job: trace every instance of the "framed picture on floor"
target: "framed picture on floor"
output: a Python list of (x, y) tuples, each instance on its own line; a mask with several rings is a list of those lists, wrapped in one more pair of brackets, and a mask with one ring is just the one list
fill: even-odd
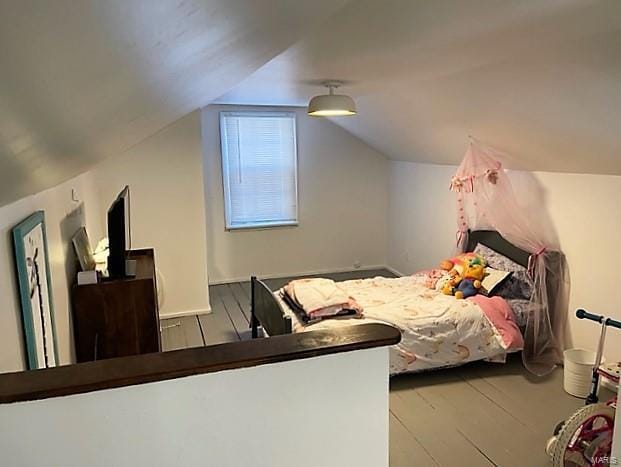
[(22, 313), (22, 317), (29, 369), (43, 368), (56, 366), (58, 360), (49, 264), (44, 212), (39, 210), (14, 227), (12, 231)]

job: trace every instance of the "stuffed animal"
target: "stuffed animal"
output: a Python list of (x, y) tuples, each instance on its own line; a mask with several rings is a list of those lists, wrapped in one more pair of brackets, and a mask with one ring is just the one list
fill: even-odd
[(448, 259), (446, 259), (441, 262), (439, 266), (440, 268), (441, 269), (448, 272), (454, 268), (455, 264), (452, 260)]
[(448, 272), (448, 276), (442, 283), (441, 289), (444, 294), (449, 295), (455, 295), (456, 298), (460, 299), (475, 295), (481, 286), (481, 282), (485, 276), (486, 260), (478, 254), (472, 253), (464, 253), (453, 258), (445, 260), (440, 263), (440, 268)]
[(462, 265), (462, 260), (459, 256), (454, 258), (443, 260), (439, 265), (440, 269), (446, 273), (444, 277), (438, 283), (437, 291), (438, 290), (447, 295), (453, 295), (454, 291), (461, 280)]
[(443, 260), (440, 264), (440, 269), (450, 272), (451, 270), (455, 270), (461, 275), (464, 271), (466, 267), (472, 260), (485, 261), (481, 256), (477, 254), (472, 252), (463, 253), (452, 258)]
[(481, 287), (481, 282), (484, 278), (486, 274), (485, 270), (486, 266), (485, 262), (481, 257), (470, 260), (470, 261), (464, 270), (461, 280), (453, 293), (457, 299), (461, 299), (476, 295)]
[(448, 278), (444, 281), (441, 289), (443, 294), (449, 295), (453, 295), (457, 287), (462, 279), (460, 275), (456, 269), (451, 269), (448, 273)]

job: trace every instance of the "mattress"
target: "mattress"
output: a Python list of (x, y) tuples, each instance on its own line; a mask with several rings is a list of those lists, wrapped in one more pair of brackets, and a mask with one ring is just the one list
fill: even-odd
[(398, 278), (377, 277), (339, 282), (340, 286), (364, 308), (364, 318), (338, 317), (305, 325), (280, 297), (280, 291), (274, 293), (285, 314), (291, 318), (293, 332), (303, 332), (311, 330), (328, 329), (373, 322), (386, 323), (399, 329), (402, 334), (402, 341), (390, 349), (390, 373), (394, 374), (454, 366), (477, 360), (504, 361), (508, 350), (501, 334), (478, 305), (470, 300), (459, 300), (426, 287), (423, 281), (411, 276)]

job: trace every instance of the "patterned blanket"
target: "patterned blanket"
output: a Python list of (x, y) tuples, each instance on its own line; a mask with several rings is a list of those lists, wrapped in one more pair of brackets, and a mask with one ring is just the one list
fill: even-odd
[[(456, 365), (478, 360), (504, 361), (507, 352), (518, 350), (523, 345), (520, 334), (509, 307), (498, 309), (498, 304), (487, 304), (487, 297), (479, 297), (475, 300), (458, 300), (427, 287), (424, 276), (411, 276), (399, 278), (386, 278), (380, 277), (341, 282), (337, 283), (347, 294), (355, 299), (364, 310), (364, 319), (354, 319), (343, 317), (307, 324), (301, 321), (280, 298), (278, 292), (276, 295), (287, 315), (291, 316), (294, 332), (299, 332), (373, 322), (387, 323), (401, 330), (403, 338), (399, 344), (391, 348), (390, 369), (392, 374)], [(496, 309), (490, 319), (483, 308)]]

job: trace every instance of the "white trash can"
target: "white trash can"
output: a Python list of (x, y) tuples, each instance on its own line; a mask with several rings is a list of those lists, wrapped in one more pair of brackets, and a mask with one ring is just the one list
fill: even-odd
[(581, 349), (569, 349), (564, 351), (564, 388), (567, 393), (577, 397), (584, 398), (589, 394), (591, 383), (593, 366), (595, 365), (596, 353), (592, 351)]

